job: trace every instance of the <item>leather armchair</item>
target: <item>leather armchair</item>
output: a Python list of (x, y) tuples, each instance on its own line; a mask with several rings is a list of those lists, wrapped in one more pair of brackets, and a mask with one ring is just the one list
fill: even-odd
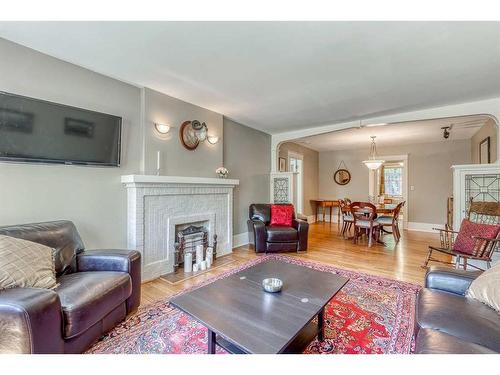
[(248, 231), (253, 234), (253, 242), (256, 253), (262, 253), (288, 251), (307, 251), (308, 243), (308, 230), (309, 226), (306, 221), (297, 219), (294, 215), (292, 223), (292, 227), (270, 225), (271, 208), (271, 204), (251, 204), (249, 210)]
[(30, 288), (16, 288), (0, 291), (0, 353), (79, 353), (84, 351), (101, 336), (138, 308), (140, 301), (141, 267), (140, 253), (136, 251), (120, 250), (103, 250), (85, 251), (82, 241), (73, 223), (69, 221), (50, 222), (4, 227), (0, 227), (0, 234), (24, 239), (44, 244), (55, 249), (55, 266), (58, 286), (53, 290)]
[(476, 300), (466, 297), (466, 292), (473, 280), (480, 275), (481, 271), (468, 271), (446, 268), (433, 267), (426, 273), (425, 286), (417, 295), (415, 324), (416, 342), (415, 352), (422, 354), (457, 354), (496, 353), (500, 352), (500, 316), (495, 310)]

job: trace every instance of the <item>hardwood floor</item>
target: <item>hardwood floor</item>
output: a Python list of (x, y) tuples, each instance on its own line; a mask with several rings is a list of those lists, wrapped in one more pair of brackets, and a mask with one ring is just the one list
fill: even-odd
[[(438, 234), (409, 231), (403, 231), (401, 241), (395, 247), (393, 236), (386, 234), (382, 238), (386, 245), (377, 244), (369, 248), (366, 241), (359, 244), (353, 244), (352, 241), (343, 239), (338, 233), (336, 224), (322, 223), (310, 224), (309, 241), (309, 250), (305, 253), (282, 253), (283, 255), (301, 258), (333, 265), (338, 267), (414, 283), (422, 284), (425, 272), (421, 267), (427, 254), (427, 245), (432, 244), (439, 244), (439, 238)], [(247, 245), (234, 249), (232, 254), (226, 255), (224, 265), (216, 266), (204, 274), (173, 284), (160, 278), (143, 284), (142, 289), (142, 300), (143, 304), (166, 298), (184, 289), (197, 284), (209, 278), (222, 273), (259, 256)]]

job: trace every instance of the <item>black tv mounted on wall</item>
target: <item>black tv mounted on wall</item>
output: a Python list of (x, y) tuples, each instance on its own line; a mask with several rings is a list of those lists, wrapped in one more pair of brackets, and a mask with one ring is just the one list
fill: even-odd
[(83, 109), (3, 92), (0, 92), (0, 161), (35, 163), (51, 163), (118, 167), (120, 163), (121, 133), (122, 118), (117, 116)]

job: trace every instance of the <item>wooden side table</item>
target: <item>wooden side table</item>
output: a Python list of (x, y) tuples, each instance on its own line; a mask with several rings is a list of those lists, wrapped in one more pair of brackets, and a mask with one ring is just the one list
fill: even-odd
[[(326, 212), (329, 207), (330, 223), (332, 223), (332, 212), (334, 207), (339, 207), (339, 203), (338, 200), (330, 200), (318, 199), (316, 200), (311, 200), (311, 202), (314, 202), (316, 207), (315, 215), (315, 219), (317, 223), (318, 221), (319, 211), (321, 206), (323, 209), (323, 222), (325, 222)], [(340, 225), (341, 213), (339, 208), (338, 210), (337, 215), (337, 223), (339, 227)]]

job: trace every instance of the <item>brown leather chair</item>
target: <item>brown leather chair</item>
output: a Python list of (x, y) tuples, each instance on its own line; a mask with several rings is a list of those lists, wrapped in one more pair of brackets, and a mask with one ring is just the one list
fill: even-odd
[(291, 227), (283, 226), (270, 225), (271, 215), (271, 204), (251, 204), (249, 208), (249, 217), (248, 224), (249, 232), (253, 234), (253, 243), (257, 253), (279, 252), (292, 251), (306, 251), (308, 244), (308, 229), (309, 225), (306, 221), (297, 219), (294, 214)]
[(0, 227), (0, 234), (40, 243), (55, 249), (55, 267), (58, 286), (54, 290), (33, 288), (13, 288), (0, 291), (0, 353), (79, 353), (85, 351), (91, 344), (121, 321), (130, 313), (136, 310), (140, 304), (141, 272), (140, 253), (136, 251), (120, 250), (103, 250), (85, 251), (83, 243), (73, 223), (69, 221), (50, 222)]
[(465, 296), (467, 290), (474, 279), (481, 274), (481, 271), (468, 271), (436, 267), (427, 272), (424, 289), (420, 290), (417, 298), (415, 323), (416, 343), (415, 352), (422, 354), (457, 354), (500, 353), (500, 315), (495, 310), (476, 300)]

